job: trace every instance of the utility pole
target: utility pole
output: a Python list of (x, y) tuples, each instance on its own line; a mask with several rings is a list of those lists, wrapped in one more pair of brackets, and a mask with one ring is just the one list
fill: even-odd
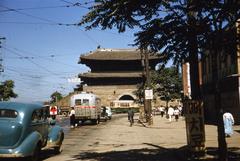
[[(146, 117), (147, 117), (146, 119), (149, 125), (152, 125), (153, 124), (152, 111), (151, 103), (151, 99), (146, 99), (146, 90), (150, 90), (150, 84), (151, 86), (150, 77), (150, 72), (149, 68), (150, 70), (149, 63), (149, 56), (147, 52), (145, 51), (147, 50), (141, 50), (141, 55), (145, 55), (144, 56), (144, 63), (145, 61), (144, 65), (145, 69), (144, 67), (145, 72), (146, 84), (147, 87), (144, 92), (144, 104), (147, 115)], [(142, 53), (143, 51), (143, 54)]]
[[(0, 76), (3, 71), (4, 73), (3, 62), (3, 56), (1, 50), (0, 51)], [(2, 47), (2, 40), (3, 40), (7, 39), (4, 37), (0, 37), (0, 50)], [(1, 82), (0, 81), (0, 83), (1, 83)]]

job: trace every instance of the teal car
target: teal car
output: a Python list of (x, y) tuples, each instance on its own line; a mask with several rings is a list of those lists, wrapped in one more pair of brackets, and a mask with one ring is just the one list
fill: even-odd
[(24, 157), (24, 160), (28, 160), (35, 161), (39, 160), (40, 154), (41, 149), (53, 148), (56, 153), (61, 152), (61, 146), (64, 138), (64, 134), (63, 130), (60, 126), (54, 125), (50, 125), (48, 117), (49, 115), (49, 108), (42, 106), (44, 105), (38, 104), (19, 103), (13, 102), (0, 102), (0, 160), (4, 158), (9, 158)]

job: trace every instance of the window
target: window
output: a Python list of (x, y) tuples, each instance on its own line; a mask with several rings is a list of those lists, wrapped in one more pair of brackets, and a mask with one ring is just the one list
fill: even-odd
[(76, 99), (75, 101), (75, 105), (81, 105), (81, 99)]
[(83, 99), (83, 101), (82, 105), (88, 106), (89, 104), (89, 100), (87, 99)]
[(37, 122), (41, 120), (44, 120), (43, 113), (44, 112), (40, 109), (41, 110), (35, 110), (32, 115), (32, 122)]
[(6, 109), (0, 109), (0, 118), (4, 118), (2, 117), (9, 118), (16, 118), (18, 116), (18, 112), (14, 110)]

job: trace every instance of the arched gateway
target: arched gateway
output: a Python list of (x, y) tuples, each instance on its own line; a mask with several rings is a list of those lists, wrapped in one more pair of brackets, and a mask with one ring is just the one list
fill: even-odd
[[(141, 55), (139, 50), (135, 49), (98, 49), (93, 52), (80, 56), (79, 64), (84, 64), (90, 68), (92, 72), (83, 73), (79, 74), (79, 78), (80, 78), (82, 82), (78, 87), (83, 91), (90, 92), (94, 93), (100, 97), (104, 106), (110, 106), (113, 108), (125, 108), (129, 106), (133, 107), (137, 107), (137, 104), (135, 103), (136, 97), (134, 94), (137, 88), (137, 84), (142, 83), (143, 79), (141, 59)], [(149, 64), (151, 69), (155, 69), (156, 64), (160, 61), (160, 57), (155, 54), (150, 54), (149, 59)]]

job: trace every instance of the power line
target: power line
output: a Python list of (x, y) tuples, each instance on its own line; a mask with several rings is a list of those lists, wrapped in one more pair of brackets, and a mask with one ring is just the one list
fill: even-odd
[(95, 1), (86, 2), (82, 3), (83, 2), (77, 2), (75, 3), (64, 0), (59, 0), (62, 2), (66, 2), (64, 3), (70, 4), (74, 6), (83, 7), (87, 9), (90, 9), (88, 7), (84, 7), (83, 5), (87, 5), (93, 3), (95, 3)]
[(28, 22), (14, 21), (1, 21), (0, 23), (3, 24), (11, 24), (26, 25), (50, 25), (55, 26), (60, 24), (47, 23), (39, 22)]
[(55, 21), (48, 19), (36, 16), (23, 12), (10, 8), (2, 5), (0, 5), (0, 6), (4, 8), (15, 12), (19, 14), (23, 15), (36, 19), (47, 22), (52, 25), (59, 25), (72, 26), (76, 26), (76, 24), (64, 23), (59, 23)]
[[(54, 58), (58, 55), (52, 54), (48, 56), (20, 56), (16, 58), (21, 59), (33, 59), (31, 60), (38, 58), (45, 60), (51, 61), (52, 62), (59, 63), (59, 64), (67, 66), (75, 69), (79, 69), (80, 68), (69, 64), (63, 63), (65, 62), (57, 61), (50, 58)], [(31, 52), (28, 52), (18, 49), (14, 47), (14, 51), (15, 50), (19, 52), (29, 53)], [(35, 55), (34, 53), (33, 55)]]
[(99, 46), (101, 46), (100, 43), (99, 43), (95, 40), (89, 35), (85, 32), (87, 31), (83, 31), (83, 30), (79, 28), (79, 29), (87, 38), (95, 43)]
[(0, 10), (0, 13), (3, 12), (17, 11), (28, 10), (36, 10), (40, 9), (38, 10), (45, 9), (49, 9), (60, 8), (73, 7), (73, 5), (62, 5), (60, 6), (52, 6), (38, 7), (24, 8), (17, 8), (11, 9), (11, 8), (3, 10)]
[[(43, 66), (40, 65), (36, 63), (30, 59), (25, 59), (27, 60), (33, 64), (37, 66), (41, 69), (46, 71), (50, 73), (50, 74), (57, 75), (57, 74), (49, 70)], [(22, 55), (13, 50), (9, 49), (10, 48), (3, 47), (4, 49), (14, 54), (15, 55), (23, 57), (22, 56)]]
[(18, 11), (33, 10), (37, 10), (48, 9), (63, 8), (77, 7), (86, 8), (84, 9), (89, 9), (89, 8), (82, 5), (86, 5), (94, 2), (90, 2), (80, 3), (79, 2), (75, 3), (65, 1), (61, 1), (69, 4), (71, 5), (67, 5), (51, 6), (36, 7), (22, 8), (5, 8), (7, 7), (0, 5), (4, 8), (6, 9), (4, 10), (0, 10), (0, 14), (2, 12), (13, 12)]

